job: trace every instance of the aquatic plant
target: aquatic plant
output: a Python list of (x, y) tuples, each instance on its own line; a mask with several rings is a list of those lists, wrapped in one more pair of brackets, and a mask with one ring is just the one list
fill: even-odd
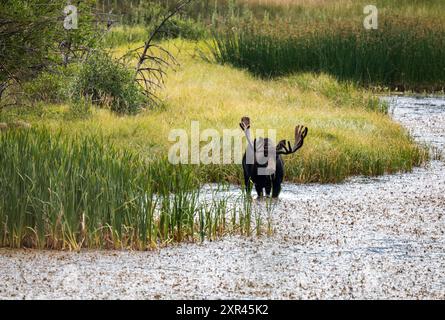
[(247, 208), (238, 212), (243, 218), (237, 217), (229, 222), (227, 218), (231, 206), (224, 197), (210, 201), (201, 201), (199, 185), (192, 170), (186, 166), (174, 166), (162, 160), (148, 164), (135, 153), (113, 147), (105, 138), (90, 136), (78, 136), (68, 137), (60, 132), (53, 133), (45, 128), (31, 129), (9, 129), (0, 133), (0, 162), (2, 166), (0, 173), (0, 246), (62, 249), (99, 248), (120, 248), (149, 249), (175, 242), (214, 239), (230, 232), (241, 230), (249, 235), (251, 226), (247, 226), (243, 219), (251, 214)]
[(440, 90), (445, 87), (445, 29), (439, 24), (417, 19), (394, 19), (381, 22), (377, 30), (366, 30), (358, 23), (314, 24), (307, 26), (272, 23), (251, 24), (234, 30), (216, 33), (212, 49), (215, 59), (221, 63), (228, 63), (236, 67), (247, 69), (254, 74), (266, 78), (281, 76), (299, 72), (328, 73), (341, 80), (353, 81), (365, 85), (388, 87), (396, 89)]

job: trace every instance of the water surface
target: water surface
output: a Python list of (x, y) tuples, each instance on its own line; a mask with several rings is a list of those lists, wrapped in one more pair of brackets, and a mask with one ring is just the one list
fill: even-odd
[[(30, 250), (0, 250), (0, 298), (117, 298), (121, 299), (144, 298), (160, 299), (165, 298), (252, 298), (279, 299), (324, 298), (343, 299), (366, 298), (424, 298), (445, 299), (445, 167), (444, 162), (436, 160), (412, 172), (371, 178), (355, 177), (340, 184), (315, 184), (303, 185), (285, 184), (280, 199), (275, 205), (272, 216), (275, 235), (268, 237), (226, 237), (219, 241), (196, 244), (183, 244), (152, 252), (88, 251), (76, 253)], [(392, 116), (407, 128), (418, 141), (427, 144), (443, 153), (445, 148), (445, 98), (388, 97)], [(236, 198), (241, 190), (232, 186), (225, 194)], [(256, 201), (257, 210), (264, 210), (265, 202)]]

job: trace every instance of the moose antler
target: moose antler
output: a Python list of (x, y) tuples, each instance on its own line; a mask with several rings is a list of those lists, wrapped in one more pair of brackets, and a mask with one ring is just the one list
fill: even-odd
[[(292, 147), (290, 142), (285, 140), (281, 140), (277, 146), (277, 154), (285, 154), (285, 155), (294, 153), (303, 146), (304, 140), (307, 135), (308, 132), (308, 128), (301, 125), (297, 125), (295, 128), (295, 143)], [(286, 143), (287, 141), (287, 145), (286, 147)]]

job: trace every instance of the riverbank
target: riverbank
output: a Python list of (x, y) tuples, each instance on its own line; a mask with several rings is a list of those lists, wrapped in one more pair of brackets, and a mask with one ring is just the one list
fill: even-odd
[[(0, 250), (0, 298), (51, 299), (69, 298), (120, 299), (202, 299), (206, 298), (321, 299), (445, 299), (445, 256), (443, 251), (445, 228), (445, 165), (443, 161), (432, 161), (427, 166), (414, 169), (412, 173), (389, 175), (373, 178), (357, 177), (340, 184), (284, 185), (282, 196), (272, 212), (274, 233), (271, 237), (226, 237), (219, 241), (180, 245), (153, 252), (101, 251), (60, 252), (35, 250)], [(443, 151), (445, 132), (445, 100), (421, 99), (399, 97), (391, 101), (391, 113), (396, 121), (403, 123), (420, 142), (426, 142)], [(260, 209), (265, 203), (255, 202)], [(232, 192), (240, 192), (235, 186)]]
[[(91, 108), (90, 112), (79, 117), (69, 106), (40, 104), (29, 107), (7, 109), (0, 112), (0, 121), (13, 126), (19, 118), (34, 129), (24, 128), (0, 134), (0, 144), (4, 151), (0, 156), (4, 169), (0, 176), (0, 222), (0, 246), (79, 250), (83, 248), (133, 249), (146, 250), (180, 242), (196, 242), (237, 234), (269, 234), (270, 222), (267, 217), (258, 217), (252, 214), (248, 200), (229, 208), (224, 198), (206, 205), (196, 201), (198, 185), (215, 182), (221, 187), (227, 182), (242, 185), (242, 168), (231, 153), (229, 165), (222, 161), (222, 152), (212, 158), (218, 163), (180, 166), (171, 164), (166, 158), (174, 142), (169, 140), (170, 133), (184, 132), (189, 143), (186, 159), (191, 162), (191, 140), (200, 141), (201, 152), (209, 145), (209, 140), (198, 139), (191, 129), (192, 122), (198, 126), (198, 135), (210, 131), (219, 153), (224, 130), (234, 131), (241, 141), (243, 134), (238, 125), (241, 116), (250, 115), (254, 135), (270, 135), (269, 130), (276, 130), (275, 142), (284, 139), (292, 141), (295, 126), (301, 124), (309, 127), (309, 134), (302, 149), (295, 155), (285, 157), (285, 181), (300, 183), (339, 183), (352, 176), (378, 176), (387, 173), (408, 172), (425, 163), (429, 157), (426, 147), (416, 143), (405, 128), (392, 120), (388, 114), (388, 105), (373, 94), (350, 83), (340, 82), (327, 75), (306, 73), (265, 81), (229, 66), (221, 66), (204, 60), (195, 53), (206, 46), (200, 42), (176, 40), (163, 43), (177, 56), (180, 64), (175, 73), (171, 70), (166, 78), (165, 89), (160, 91), (162, 104), (134, 115), (117, 115), (107, 109)], [(121, 56), (127, 48), (115, 48), (114, 55)]]
[[(368, 175), (372, 176), (410, 170), (427, 160), (427, 154), (410, 138), (405, 129), (391, 120), (386, 113), (387, 106), (372, 93), (350, 83), (340, 82), (325, 74), (305, 73), (268, 81), (259, 79), (244, 71), (203, 61), (197, 53), (206, 49), (205, 44), (182, 40), (175, 40), (165, 43), (178, 58), (180, 65), (175, 72), (170, 72), (166, 80), (166, 87), (161, 91), (163, 104), (155, 110), (147, 110), (135, 116), (117, 116), (106, 110), (92, 110), (92, 114), (84, 118), (72, 118), (68, 106), (39, 104), (35, 107), (4, 110), (0, 114), (0, 122), (14, 121), (18, 118), (37, 126), (44, 125), (56, 130), (61, 129), (68, 135), (101, 135), (120, 148), (129, 148), (148, 160), (165, 158), (172, 143), (167, 140), (172, 129), (184, 129), (191, 136), (191, 121), (197, 121), (201, 132), (206, 129), (215, 129), (221, 136), (224, 129), (236, 130), (241, 116), (249, 115), (252, 119), (254, 134), (256, 129), (276, 130), (276, 140), (286, 139), (292, 141), (294, 127), (298, 124), (305, 124), (310, 130), (304, 147), (294, 156), (286, 157), (286, 180), (299, 183), (318, 182), (340, 182), (352, 175)], [(233, 164), (195, 166), (195, 172), (202, 182), (223, 182), (241, 183), (242, 178), (241, 166)], [(116, 57), (126, 52), (126, 46), (114, 50)]]

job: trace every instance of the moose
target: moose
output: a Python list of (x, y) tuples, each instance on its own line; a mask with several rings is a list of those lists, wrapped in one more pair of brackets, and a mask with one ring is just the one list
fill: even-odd
[(293, 147), (289, 141), (281, 140), (275, 147), (273, 141), (269, 138), (255, 138), (253, 143), (250, 134), (250, 118), (246, 116), (241, 119), (240, 126), (244, 132), (247, 140), (247, 149), (243, 156), (242, 163), (246, 190), (247, 194), (251, 194), (251, 181), (254, 184), (258, 197), (263, 197), (263, 189), (268, 198), (272, 192), (272, 198), (277, 198), (281, 190), (281, 185), (284, 175), (284, 162), (281, 155), (289, 155), (294, 153), (302, 147), (308, 132), (308, 128), (301, 125), (295, 126), (295, 142)]

